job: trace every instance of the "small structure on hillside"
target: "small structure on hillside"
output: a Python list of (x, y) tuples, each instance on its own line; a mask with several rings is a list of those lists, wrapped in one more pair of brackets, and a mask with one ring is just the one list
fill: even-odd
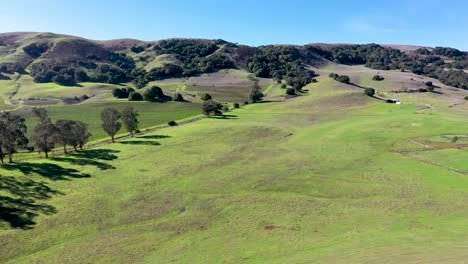
[(388, 103), (397, 104), (401, 104), (401, 101), (398, 99), (387, 99), (386, 102)]

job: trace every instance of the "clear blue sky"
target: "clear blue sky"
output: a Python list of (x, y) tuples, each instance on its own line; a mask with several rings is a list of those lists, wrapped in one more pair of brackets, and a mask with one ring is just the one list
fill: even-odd
[(433, 46), (449, 46), (468, 51), (468, 0), (401, 0), (381, 1), (369, 0), (347, 1), (325, 0), (317, 1), (295, 0), (280, 1), (254, 0), (219, 1), (211, 0), (185, 1), (179, 0), (135, 0), (131, 1), (115, 0), (26, 0), (20, 1), (0, 0), (0, 32), (23, 31), (44, 31), (76, 35), (93, 39), (134, 38), (145, 40), (155, 40), (172, 37), (221, 38), (234, 42), (253, 45), (272, 44), (301, 44), (317, 42), (336, 43), (362, 43), (409, 44)]

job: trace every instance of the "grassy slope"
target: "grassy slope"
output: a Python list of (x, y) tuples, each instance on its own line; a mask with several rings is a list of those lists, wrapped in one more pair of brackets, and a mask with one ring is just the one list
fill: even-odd
[[(53, 120), (63, 119), (80, 120), (88, 124), (90, 130), (93, 135), (92, 140), (107, 137), (101, 126), (100, 112), (106, 107), (114, 107), (121, 111), (126, 107), (132, 107), (139, 112), (139, 124), (140, 128), (145, 128), (167, 123), (169, 121), (183, 119), (188, 117), (197, 115), (201, 113), (201, 108), (199, 104), (191, 103), (178, 103), (174, 102), (162, 103), (136, 102), (131, 102), (124, 100), (115, 100), (111, 101), (97, 102), (79, 105), (57, 106), (53, 106), (47, 107), (49, 114)], [(16, 112), (26, 118), (28, 127), (33, 128), (37, 122), (31, 110), (20, 110)]]
[[(37, 224), (30, 230), (0, 230), (0, 262), (13, 263), (45, 262), (50, 263), (104, 262), (121, 263), (188, 263), (298, 263), (427, 262), (431, 261), (460, 262), (467, 258), (468, 230), (466, 225), (468, 181), (466, 176), (414, 160), (390, 151), (393, 143), (409, 137), (428, 137), (443, 134), (461, 134), (468, 130), (466, 117), (439, 111), (416, 113), (416, 105), (395, 105), (379, 103), (362, 95), (362, 91), (344, 87), (325, 77), (317, 84), (309, 85), (311, 95), (289, 100), (285, 102), (250, 105), (233, 113), (233, 118), (228, 120), (208, 119), (180, 127), (161, 130), (158, 135), (132, 140), (125, 144), (112, 144), (79, 157), (57, 161), (35, 161), (26, 167), (36, 171), (24, 177), (18, 166), (0, 170), (2, 177), (10, 175), (18, 181), (42, 181), (51, 188), (62, 193), (37, 202), (55, 207), (56, 213), (35, 218)], [(54, 174), (41, 168), (59, 165)]]

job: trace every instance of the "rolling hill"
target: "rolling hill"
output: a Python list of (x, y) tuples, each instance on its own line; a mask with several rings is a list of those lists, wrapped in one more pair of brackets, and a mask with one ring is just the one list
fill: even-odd
[[(65, 155), (59, 150), (53, 151), (49, 160), (41, 154), (22, 152), (15, 154), (17, 163), (0, 165), (0, 263), (426, 263), (430, 262), (463, 263), (468, 257), (467, 203), (468, 199), (468, 90), (464, 89), (467, 53), (453, 49), (391, 45), (313, 44), (302, 46), (283, 45), (250, 47), (218, 40), (174, 39), (147, 42), (131, 39), (99, 41), (48, 33), (0, 33), (0, 63), (4, 78), (0, 80), (0, 110), (13, 112), (26, 118), (29, 133), (38, 122), (30, 110), (35, 107), (46, 107), (52, 120), (71, 119), (88, 123), (93, 141), (82, 151)], [(134, 138), (121, 132), (116, 143), (111, 144), (101, 127), (100, 111), (109, 106), (119, 110), (130, 106), (139, 111), (140, 131)], [(112, 90), (131, 87), (142, 94), (152, 86), (159, 86), (167, 96), (183, 95), (185, 101), (146, 102), (115, 98)], [(223, 114), (218, 116), (201, 116), (202, 96), (205, 92), (224, 105)], [(253, 103), (248, 97), (252, 88), (260, 88), (265, 96), (262, 101)], [(72, 76), (75, 82), (67, 86), (52, 80), (57, 75)], [(47, 70), (53, 76), (48, 82), (36, 82)], [(76, 72), (85, 72), (88, 79), (76, 81)], [(349, 77), (349, 81), (340, 82), (336, 75)], [(401, 104), (386, 103), (388, 99), (400, 100)], [(375, 95), (367, 96), (366, 89), (374, 89)], [(178, 126), (165, 125), (172, 120), (178, 121)]]

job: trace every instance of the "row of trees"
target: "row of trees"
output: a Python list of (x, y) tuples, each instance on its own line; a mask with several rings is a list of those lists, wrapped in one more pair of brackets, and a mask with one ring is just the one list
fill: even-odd
[(44, 152), (47, 158), (49, 152), (57, 145), (62, 145), (66, 154), (67, 152), (67, 145), (72, 147), (77, 151), (83, 147), (89, 139), (91, 135), (88, 131), (88, 125), (80, 121), (70, 120), (57, 120), (54, 124), (48, 115), (46, 110), (42, 108), (34, 108), (33, 113), (39, 119), (39, 123), (35, 126), (32, 132), (31, 140), (34, 146), (29, 146), (30, 141), (26, 135), (27, 131), (26, 120), (20, 116), (9, 112), (5, 112), (0, 115), (0, 159), (3, 164), (4, 159), (7, 155), (10, 163), (13, 162), (13, 154), (18, 152), (19, 148), (31, 151), (35, 149), (39, 152)]
[[(112, 92), (113, 96), (120, 99), (124, 98), (128, 98), (128, 100), (133, 101), (143, 101), (143, 100), (151, 102), (162, 101), (167, 101), (168, 97), (164, 94), (162, 89), (158, 86), (154, 86), (149, 88), (142, 94), (136, 91), (132, 88), (115, 88)], [(173, 100), (176, 101), (185, 101), (180, 93), (175, 93)]]
[(126, 108), (121, 112), (114, 108), (109, 107), (104, 109), (101, 113), (102, 127), (105, 132), (110, 136), (113, 142), (115, 142), (115, 135), (119, 132), (122, 127), (122, 124), (131, 135), (132, 136), (138, 132), (138, 125), (139, 123), (138, 118), (139, 114), (136, 110), (130, 107)]

